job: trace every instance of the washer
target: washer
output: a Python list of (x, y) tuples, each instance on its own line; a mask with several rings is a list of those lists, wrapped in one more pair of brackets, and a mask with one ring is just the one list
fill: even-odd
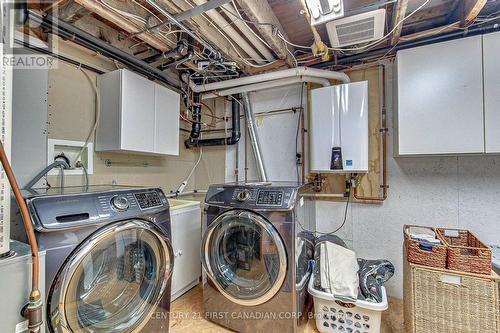
[[(76, 333), (99, 332), (122, 332), (132, 333), (167, 332), (169, 324), (170, 294), (171, 276), (173, 269), (169, 207), (164, 193), (158, 188), (137, 188), (110, 186), (93, 186), (86, 188), (74, 187), (26, 192), (24, 194), (33, 221), (40, 250), (46, 251), (46, 315), (44, 319), (48, 332), (69, 332)], [(22, 241), (22, 226), (19, 220), (19, 237)]]
[(204, 268), (203, 289), (204, 314), (207, 319), (238, 332), (299, 332), (304, 327), (311, 304), (307, 291), (307, 283), (311, 274), (314, 245), (314, 205), (311, 196), (306, 195), (311, 192), (311, 186), (288, 183), (241, 183), (210, 186), (205, 200), (204, 219), (205, 223), (202, 244), (202, 263)]

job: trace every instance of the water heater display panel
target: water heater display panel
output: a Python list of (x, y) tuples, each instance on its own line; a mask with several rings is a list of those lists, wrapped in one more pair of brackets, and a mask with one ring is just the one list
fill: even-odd
[(260, 190), (258, 194), (257, 205), (272, 205), (281, 206), (282, 204), (283, 195), (283, 191), (269, 190)]

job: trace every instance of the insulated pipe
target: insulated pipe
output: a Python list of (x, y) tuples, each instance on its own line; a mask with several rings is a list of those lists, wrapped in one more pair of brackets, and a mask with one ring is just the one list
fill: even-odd
[(29, 332), (39, 332), (43, 321), (42, 307), (43, 303), (39, 289), (39, 268), (38, 247), (32, 223), (26, 203), (20, 192), (18, 185), (7, 157), (2, 143), (0, 141), (0, 158), (2, 166), (10, 184), (19, 207), (32, 254), (32, 285), (28, 303), (23, 310), (23, 316), (28, 319), (28, 326)]
[(260, 144), (257, 132), (255, 127), (255, 123), (253, 111), (248, 94), (247, 92), (242, 94), (243, 99), (244, 109), (249, 136), (252, 148), (257, 165), (260, 181), (264, 182), (268, 181), (266, 172), (263, 161)]
[[(236, 43), (236, 47), (240, 47), (250, 58), (260, 64), (265, 64), (262, 58), (255, 50), (232, 26), (220, 13), (213, 9), (204, 13), (207, 15), (213, 20), (216, 25)], [(202, 5), (206, 3), (206, 0), (193, 0), (198, 5)]]
[(319, 84), (323, 86), (330, 86), (330, 82), (328, 79), (318, 78), (306, 76), (299, 76), (301, 77), (296, 77), (281, 79), (260, 83), (237, 87), (205, 94), (203, 94), (202, 99), (209, 99), (222, 96), (226, 96), (234, 94), (239, 94), (245, 92), (257, 91), (279, 87), (307, 82), (315, 83)]
[(229, 15), (233, 17), (230, 22), (235, 25), (240, 30), (253, 46), (255, 46), (259, 52), (263, 55), (266, 60), (271, 61), (276, 60), (272, 54), (269, 49), (255, 34), (253, 30), (247, 26), (243, 20), (238, 18), (240, 16), (236, 12), (234, 7), (230, 4), (225, 4), (221, 6), (226, 11), (232, 14)]
[(302, 76), (327, 79), (328, 80), (338, 80), (344, 83), (349, 83), (350, 79), (345, 73), (332, 71), (323, 70), (305, 67), (298, 67), (278, 71), (265, 73), (241, 78), (205, 84), (196, 84), (192, 81), (189, 82), (190, 88), (195, 92), (201, 93), (204, 92), (229, 88), (274, 80)]

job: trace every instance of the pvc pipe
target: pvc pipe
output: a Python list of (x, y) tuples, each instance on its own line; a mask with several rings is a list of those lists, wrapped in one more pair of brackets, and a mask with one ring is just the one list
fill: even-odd
[(243, 20), (237, 18), (238, 16), (232, 4), (225, 4), (221, 6), (227, 11), (230, 12), (232, 16), (235, 16), (231, 19), (231, 23), (235, 25), (241, 32), (249, 41), (252, 45), (256, 47), (257, 49), (262, 55), (266, 60), (271, 61), (276, 60), (272, 54), (269, 49), (255, 34), (252, 29), (248, 27)]
[(260, 181), (267, 182), (267, 176), (263, 161), (260, 144), (257, 132), (255, 127), (255, 123), (253, 111), (248, 94), (249, 93), (243, 93), (242, 96), (246, 120), (249, 136), (250, 141), (256, 162), (259, 175)]
[(326, 79), (306, 76), (298, 76), (300, 77), (295, 77), (275, 80), (243, 86), (228, 89), (205, 94), (202, 97), (202, 99), (208, 99), (235, 94), (240, 94), (240, 93), (256, 91), (297, 84), (305, 82), (317, 83), (323, 86), (330, 86), (330, 81)]
[[(226, 34), (236, 43), (235, 47), (240, 47), (250, 58), (260, 64), (265, 64), (262, 58), (248, 42), (243, 38), (241, 36), (224, 17), (220, 13), (213, 9), (206, 12), (205, 14), (209, 16), (220, 29)], [(194, 0), (194, 3), (198, 5), (202, 5), (208, 1), (204, 0)]]
[(189, 82), (190, 88), (195, 92), (204, 92), (229, 88), (274, 80), (302, 76), (327, 79), (328, 80), (338, 80), (344, 83), (349, 83), (350, 79), (345, 73), (304, 67), (298, 67), (278, 71), (265, 73), (241, 78), (206, 84), (197, 85), (192, 81)]

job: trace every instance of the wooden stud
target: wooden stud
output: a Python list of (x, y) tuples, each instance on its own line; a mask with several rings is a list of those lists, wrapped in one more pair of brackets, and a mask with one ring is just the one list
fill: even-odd
[(273, 26), (280, 30), (284, 38), (288, 40), (288, 38), (281, 24), (272, 9), (267, 0), (254, 0), (250, 1), (246, 0), (237, 0), (238, 3), (251, 21), (265, 23), (269, 23), (273, 25), (265, 24), (267, 25), (257, 24), (256, 28), (273, 49), (280, 59), (285, 60), (289, 67), (295, 66), (293, 60), (289, 53), (289, 52), (294, 52), (294, 48), (286, 44), (281, 38), (276, 35), (277, 31), (273, 27)]
[(460, 20), (462, 27), (466, 26), (475, 20), (487, 2), (487, 0), (461, 0), (456, 7), (451, 16), (451, 20)]
[(402, 23), (398, 23), (402, 21), (405, 16), (408, 4), (408, 0), (398, 0), (396, 7), (393, 13), (392, 20), (392, 28), (395, 29), (392, 35), (391, 40), (391, 45), (395, 45), (398, 41), (401, 34), (402, 28), (404, 24), (404, 22)]

